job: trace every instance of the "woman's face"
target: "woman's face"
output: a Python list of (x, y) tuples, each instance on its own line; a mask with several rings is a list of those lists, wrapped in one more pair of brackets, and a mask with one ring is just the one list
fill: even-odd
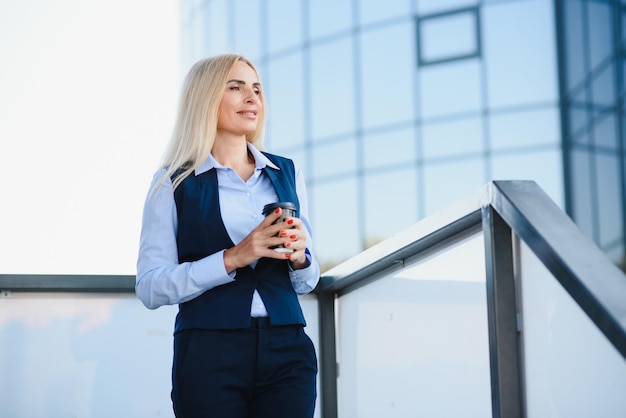
[(258, 122), (263, 110), (263, 106), (259, 96), (261, 93), (261, 86), (257, 74), (249, 65), (241, 61), (237, 61), (230, 71), (228, 76), (224, 94), (220, 103), (218, 116), (217, 131), (218, 136), (243, 136), (253, 133), (257, 128)]

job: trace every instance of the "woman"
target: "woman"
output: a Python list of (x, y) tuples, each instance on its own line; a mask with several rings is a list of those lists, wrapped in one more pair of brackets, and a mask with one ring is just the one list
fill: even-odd
[[(185, 81), (175, 130), (161, 169), (155, 174), (144, 208), (137, 272), (136, 292), (141, 301), (151, 310), (168, 304), (179, 304), (174, 333), (174, 352), (172, 378), (172, 400), (176, 417), (251, 417), (296, 418), (313, 416), (316, 393), (317, 362), (313, 344), (303, 330), (305, 320), (297, 297), (313, 290), (319, 280), (319, 268), (313, 254), (304, 179), (291, 160), (260, 151), (265, 119), (265, 102), (257, 70), (250, 61), (238, 55), (222, 55), (200, 61), (192, 67)], [(297, 215), (280, 222), (281, 208), (263, 217), (263, 206), (277, 201), (290, 201), (296, 203)], [(281, 245), (294, 251), (286, 254), (271, 248)]]

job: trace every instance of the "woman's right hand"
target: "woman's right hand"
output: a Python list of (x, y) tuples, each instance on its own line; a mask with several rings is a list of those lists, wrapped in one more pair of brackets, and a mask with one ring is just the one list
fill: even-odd
[(263, 257), (279, 259), (287, 259), (288, 255), (275, 251), (269, 248), (282, 244), (285, 239), (277, 236), (278, 232), (285, 227), (280, 223), (272, 225), (280, 216), (282, 209), (278, 208), (274, 212), (266, 216), (259, 225), (246, 236), (239, 244), (224, 251), (224, 263), (228, 274), (238, 268), (246, 266)]

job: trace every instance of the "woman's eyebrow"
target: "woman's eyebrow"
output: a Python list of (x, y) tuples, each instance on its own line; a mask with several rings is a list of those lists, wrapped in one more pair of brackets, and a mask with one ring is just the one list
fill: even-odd
[[(236, 83), (245, 85), (246, 83), (245, 81), (237, 79), (232, 79), (227, 82), (228, 83), (234, 82)], [(256, 86), (260, 87), (261, 85), (261, 83), (259, 82), (256, 82), (252, 83), (252, 86)]]

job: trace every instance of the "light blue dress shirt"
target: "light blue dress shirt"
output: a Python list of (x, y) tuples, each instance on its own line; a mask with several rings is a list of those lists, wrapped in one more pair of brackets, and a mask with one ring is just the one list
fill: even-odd
[[(145, 306), (153, 310), (163, 305), (179, 304), (192, 299), (212, 288), (235, 280), (236, 271), (228, 273), (224, 267), (223, 254), (225, 249), (193, 262), (179, 263), (176, 240), (177, 222), (176, 206), (173, 194), (171, 179), (168, 178), (155, 192), (147, 196), (144, 206), (137, 270), (136, 293)], [(233, 169), (222, 166), (210, 155), (194, 174), (198, 175), (213, 168), (217, 169), (220, 209), (227, 232), (235, 245), (242, 241), (263, 219), (262, 210), (264, 205), (277, 201), (278, 197), (269, 179), (263, 175), (262, 169), (266, 166), (278, 168), (249, 142), (248, 147), (256, 162), (254, 174), (245, 183)], [(291, 283), (299, 296), (314, 290), (321, 272), (314, 256), (311, 229), (308, 217), (307, 195), (304, 179), (300, 170), (296, 165), (296, 186), (300, 207), (299, 217), (307, 236), (307, 246), (310, 265), (302, 270), (290, 270)], [(251, 307), (251, 316), (267, 316), (266, 308), (259, 294), (255, 289)], [(165, 169), (161, 169), (154, 175), (150, 189), (164, 173)]]

